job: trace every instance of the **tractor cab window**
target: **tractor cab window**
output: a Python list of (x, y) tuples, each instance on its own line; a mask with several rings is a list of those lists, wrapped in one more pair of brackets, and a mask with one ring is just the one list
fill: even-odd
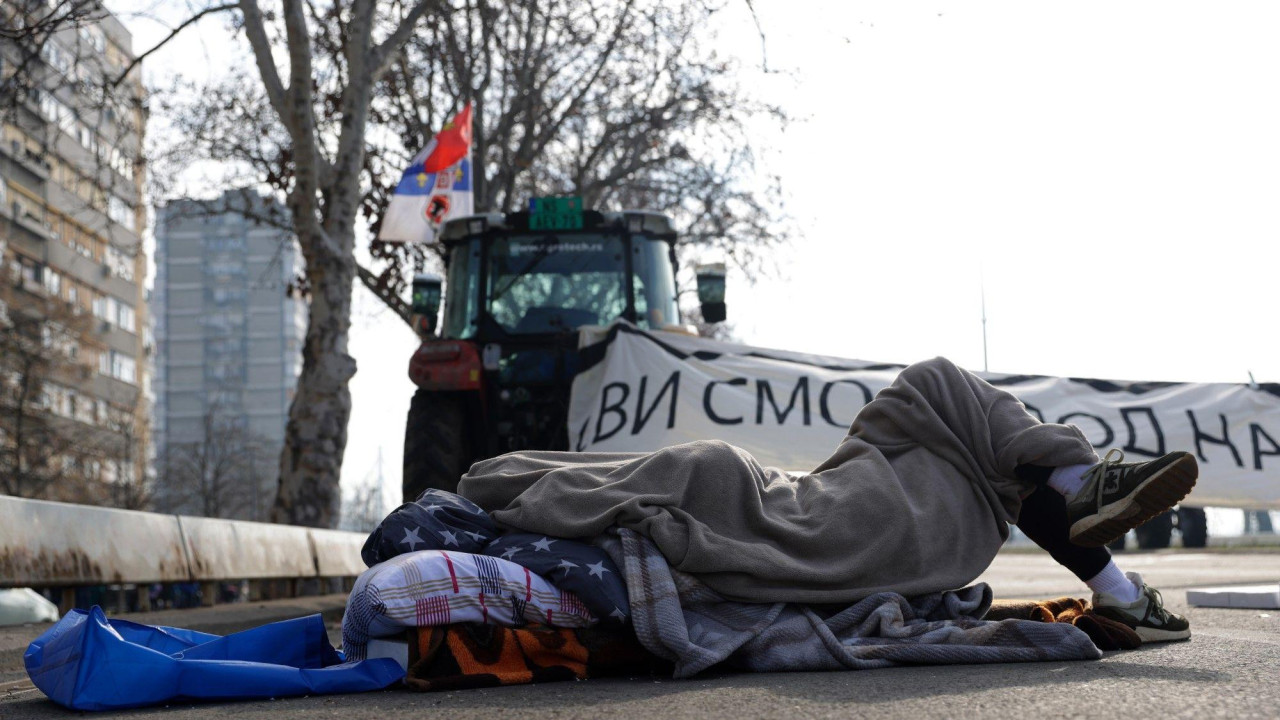
[(632, 242), (633, 264), (635, 275), (635, 304), (637, 323), (640, 327), (659, 329), (679, 322), (673, 267), (670, 257), (670, 246), (664, 241), (651, 239), (641, 236), (634, 236)]
[(490, 316), (506, 331), (515, 334), (531, 334), (561, 332), (590, 324), (606, 324), (624, 315), (627, 308), (624, 245), (621, 238), (600, 235), (544, 236), (502, 237), (491, 242), (488, 249), (489, 268), (485, 294)]
[(477, 294), (479, 282), (480, 252), (480, 240), (471, 240), (453, 246), (449, 253), (446, 290), (449, 294), (445, 307), (443, 336), (447, 338), (467, 339), (476, 335), (475, 312), (475, 298)]

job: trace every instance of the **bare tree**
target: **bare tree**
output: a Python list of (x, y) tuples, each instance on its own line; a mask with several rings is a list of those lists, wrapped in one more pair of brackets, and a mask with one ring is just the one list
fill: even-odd
[(387, 515), (388, 510), (385, 504), (384, 492), (385, 478), (383, 474), (383, 459), (380, 447), (376, 463), (358, 482), (348, 484), (344, 491), (339, 529), (360, 532), (371, 532)]
[(259, 179), (286, 196), (307, 267), (294, 289), (310, 297), (311, 313), (301, 381), (290, 413), (275, 518), (308, 525), (334, 522), (350, 401), (346, 386), (356, 367), (347, 353), (351, 283), (357, 276), (406, 320), (406, 270), (425, 260), (420, 247), (373, 244), (371, 251), (380, 267), (368, 270), (355, 263), (355, 231), (361, 215), (375, 233), (380, 213), (412, 150), (422, 146), (446, 115), (472, 99), (476, 108), (476, 179), (479, 209), (513, 209), (529, 194), (582, 193), (593, 203), (657, 208), (675, 214), (690, 248), (714, 247), (746, 268), (759, 269), (765, 253), (790, 234), (782, 217), (776, 178), (758, 178), (747, 125), (760, 115), (782, 121), (779, 111), (755, 101), (734, 82), (735, 69), (702, 40), (718, 6), (689, 0), (554, 2), (464, 0), (452, 3), (394, 3), (382, 14), (367, 2), (311, 4), (284, 2), (277, 18), (247, 0), (239, 5), (243, 30), (256, 58), (257, 75), (232, 73), (222, 84), (190, 94), (196, 101), (160, 106), (177, 124), (186, 152), (238, 165), (245, 174), (235, 181)]
[(91, 503), (98, 497), (103, 439), (90, 427), (105, 410), (79, 391), (93, 376), (91, 346), (84, 342), (90, 336), (91, 318), (78, 307), (57, 297), (48, 277), (37, 277), (34, 266), (11, 266), (0, 274), (0, 490), (9, 495)]
[[(463, 0), (446, 15), (433, 16), (398, 56), (374, 105), (376, 118), (396, 133), (404, 148), (419, 148), (448, 115), (469, 100), (474, 104), (473, 173), (477, 211), (513, 211), (535, 195), (574, 194), (583, 196), (589, 206), (656, 209), (671, 214), (680, 228), (686, 257), (710, 252), (754, 273), (769, 269), (769, 253), (792, 237), (777, 176), (762, 175), (749, 125), (763, 120), (781, 126), (787, 119), (780, 109), (758, 100), (740, 84), (737, 65), (716, 51), (711, 27), (726, 4), (704, 0)], [(378, 266), (363, 279), (390, 304), (404, 293), (409, 269), (426, 261), (424, 247), (374, 243), (371, 249)], [(373, 187), (364, 208), (374, 233), (407, 158), (393, 146), (368, 156)]]
[(718, 55), (706, 37), (720, 5), (708, 0), (503, 0), (415, 0), (327, 2), (203, 2), (167, 39), (175, 37), (197, 17), (228, 11), (255, 60), (253, 71), (232, 69), (222, 82), (186, 95), (165, 93), (152, 108), (172, 117), (182, 141), (175, 158), (223, 161), (239, 171), (230, 183), (258, 182), (287, 199), (290, 223), (302, 249), (306, 268), (294, 287), (311, 301), (302, 372), (289, 414), (273, 520), (327, 526), (337, 522), (340, 471), (350, 411), (349, 381), (357, 368), (348, 351), (352, 285), (357, 276), (407, 319), (403, 296), (406, 269), (422, 259), (420, 249), (374, 245), (371, 249), (380, 266), (371, 270), (356, 263), (356, 231), (363, 220), (375, 230), (381, 210), (412, 150), (422, 146), (443, 117), (467, 100), (475, 101), (478, 209), (513, 209), (530, 194), (579, 193), (595, 204), (655, 208), (675, 214), (690, 248), (715, 246), (743, 266), (757, 268), (765, 251), (789, 235), (777, 202), (776, 179), (759, 177), (747, 125), (760, 116), (783, 120), (778, 110), (755, 101), (734, 82), (735, 66)]
[(137, 510), (150, 509), (155, 496), (154, 477), (140, 451), (142, 445), (136, 436), (139, 423), (136, 415), (147, 410), (136, 406), (128, 409), (110, 409), (104, 425), (109, 432), (97, 454), (101, 459), (108, 474), (106, 486), (108, 504), (114, 507)]
[(380, 476), (365, 477), (361, 482), (348, 488), (344, 494), (341, 513), (340, 529), (356, 532), (370, 532), (387, 516), (387, 509), (384, 502)]
[(442, 6), (433, 0), (381, 3), (370, 0), (326, 4), (284, 0), (277, 6), (263, 7), (255, 0), (241, 0), (233, 5), (236, 23), (251, 50), (256, 72), (233, 72), (220, 87), (204, 89), (178, 120), (188, 148), (207, 158), (232, 162), (283, 195), (306, 267), (296, 286), (310, 301), (309, 321), (303, 348), (303, 365), (290, 410), (280, 462), (279, 489), (272, 513), (274, 521), (329, 527), (337, 522), (340, 497), (338, 480), (346, 443), (351, 402), (348, 383), (357, 368), (348, 351), (353, 283), (359, 271), (355, 257), (357, 216), (368, 182), (364, 179), (370, 107), (390, 65), (423, 17)]
[(251, 519), (261, 520), (270, 498), (266, 485), (270, 461), (264, 457), (265, 440), (253, 433), (214, 402), (209, 405), (201, 417), (200, 436), (196, 439), (169, 442), (159, 459), (159, 471), (163, 481), (157, 492), (156, 504), (164, 511), (190, 513), (208, 517)]

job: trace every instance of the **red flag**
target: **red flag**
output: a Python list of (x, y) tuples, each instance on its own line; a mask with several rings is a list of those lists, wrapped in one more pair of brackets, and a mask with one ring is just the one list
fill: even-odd
[(422, 172), (431, 173), (442, 171), (463, 159), (469, 153), (472, 137), (472, 106), (469, 101), (453, 120), (447, 123), (435, 137), (430, 153), (424, 159)]

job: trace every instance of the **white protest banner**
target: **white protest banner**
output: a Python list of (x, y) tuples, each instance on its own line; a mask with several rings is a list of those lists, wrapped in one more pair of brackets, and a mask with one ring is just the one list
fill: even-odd
[[(720, 439), (749, 450), (763, 465), (805, 472), (827, 458), (843, 438), (859, 409), (895, 378), (903, 366), (789, 352), (709, 340), (674, 333), (642, 331), (624, 322), (610, 326), (582, 328), (580, 344), (584, 365), (573, 383), (568, 422), (571, 449), (581, 451), (647, 451), (699, 439)], [(977, 373), (1022, 400), (1032, 414), (1045, 421), (1077, 424), (1100, 452), (1113, 447), (1123, 449), (1128, 460), (1148, 459), (1179, 448), (1198, 455), (1202, 475), (1187, 504), (1280, 510), (1280, 385), (1261, 384), (1131, 382)]]

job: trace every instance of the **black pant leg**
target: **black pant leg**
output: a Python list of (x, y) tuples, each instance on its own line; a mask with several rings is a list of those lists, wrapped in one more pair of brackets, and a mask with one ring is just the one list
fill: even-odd
[(1070, 542), (1069, 527), (1066, 511), (1066, 502), (1063, 496), (1045, 484), (1052, 469), (1035, 466), (1018, 466), (1017, 473), (1020, 479), (1035, 481), (1038, 487), (1023, 500), (1021, 512), (1016, 526), (1036, 544), (1050, 553), (1053, 558), (1083, 581), (1087, 581), (1098, 574), (1111, 561), (1111, 554), (1105, 547), (1087, 548), (1078, 546)]

